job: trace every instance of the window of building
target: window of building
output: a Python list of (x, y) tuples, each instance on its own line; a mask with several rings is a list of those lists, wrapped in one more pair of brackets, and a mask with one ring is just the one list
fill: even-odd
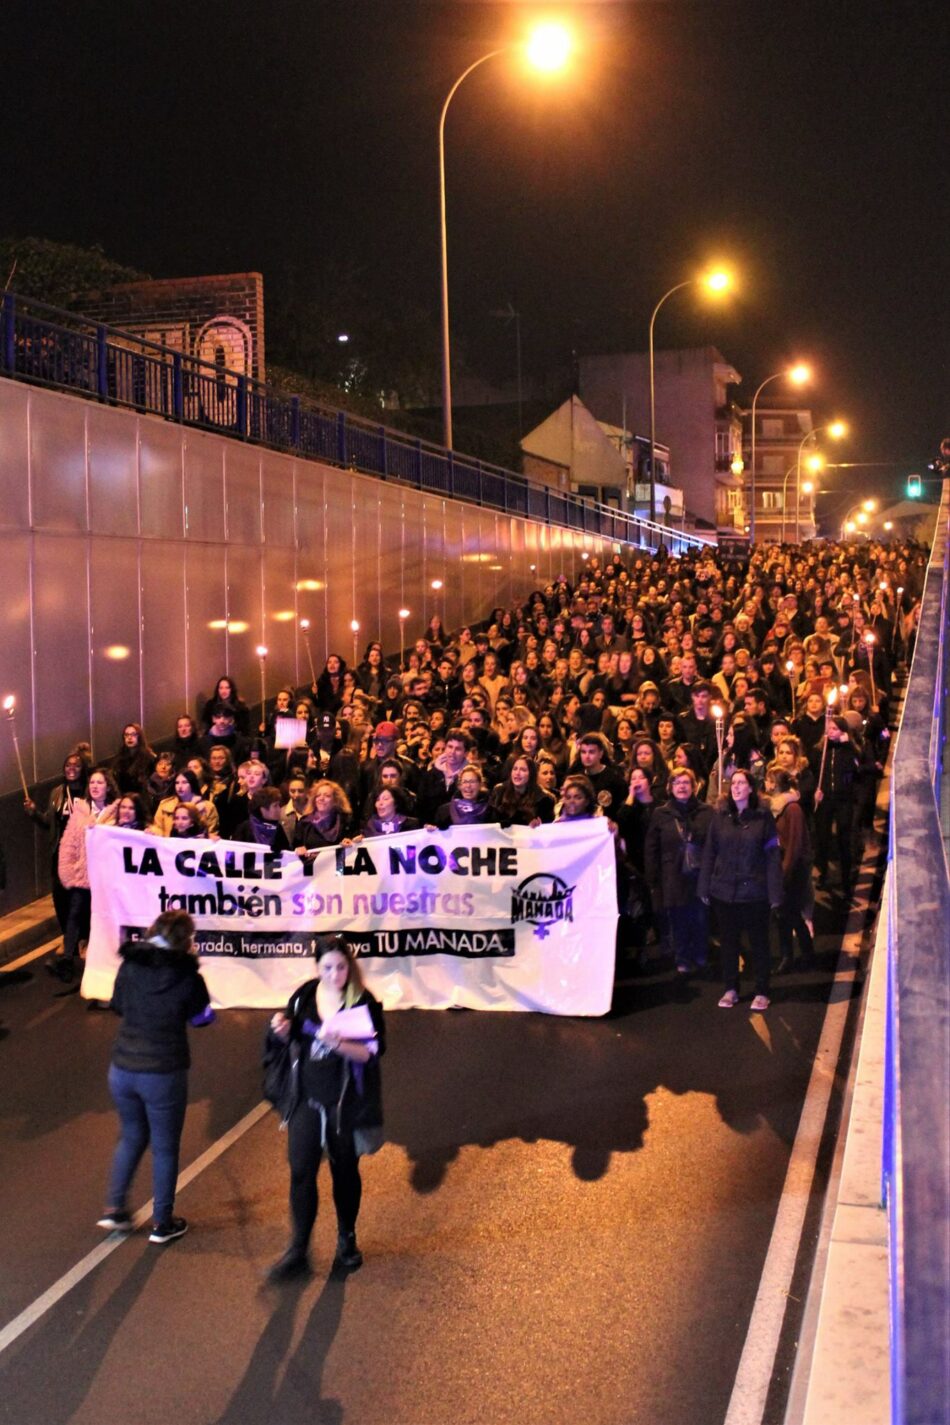
[(781, 439), (785, 433), (785, 421), (781, 418), (763, 418), (761, 422), (761, 435), (763, 439)]
[(780, 491), (763, 490), (761, 493), (762, 510), (781, 510), (782, 506), (782, 497)]

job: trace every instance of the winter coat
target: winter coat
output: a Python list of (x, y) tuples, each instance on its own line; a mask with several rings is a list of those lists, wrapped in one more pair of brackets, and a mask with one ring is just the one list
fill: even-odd
[(146, 941), (127, 941), (118, 951), (123, 961), (114, 985), (111, 1007), (123, 1020), (113, 1049), (112, 1062), (117, 1068), (144, 1073), (166, 1073), (188, 1068), (191, 1063), (186, 1029), (188, 1021), (201, 1014), (210, 1005), (208, 992), (195, 955)]
[[(169, 836), (172, 830), (174, 810), (180, 802), (177, 795), (166, 796), (159, 804), (154, 814), (153, 831), (164, 837)], [(208, 800), (195, 798), (190, 804), (194, 805), (202, 819), (205, 831), (210, 837), (219, 832), (219, 815), (214, 803)]]
[(698, 875), (685, 872), (683, 868), (684, 836), (703, 847), (707, 841), (711, 825), (716, 818), (711, 808), (692, 796), (689, 801), (681, 804), (673, 798), (656, 809), (652, 816), (647, 830), (644, 851), (644, 869), (655, 911), (690, 904), (697, 898)]
[(783, 877), (787, 883), (794, 868), (800, 864), (811, 865), (812, 852), (807, 823), (801, 806), (799, 793), (794, 791), (772, 795), (770, 802), (770, 810), (776, 825), (781, 849)]
[(781, 905), (783, 898), (782, 864), (779, 838), (771, 812), (762, 807), (748, 808), (740, 817), (731, 806), (714, 814), (704, 846), (702, 866), (699, 877), (698, 892), (701, 899), (733, 903), (766, 902), (773, 906)]
[[(370, 991), (364, 988), (355, 1003), (368, 1008), (377, 1036), (378, 1052), (362, 1065), (345, 1059), (342, 1093), (334, 1111), (337, 1131), (350, 1132), (357, 1128), (378, 1127), (383, 1123), (381, 1088), (380, 1060), (386, 1049), (386, 1034), (382, 1007)], [(264, 1069), (289, 1050), (290, 1070), (283, 1099), (277, 1106), (282, 1122), (286, 1123), (300, 1105), (302, 1094), (300, 1064), (310, 1040), (304, 1029), (305, 1022), (320, 1024), (316, 1001), (318, 978), (305, 983), (291, 998), (284, 1012), (290, 1023), (289, 1040), (285, 1043), (269, 1030), (265, 1044)]]
[(115, 824), (118, 802), (111, 803), (97, 816), (88, 801), (81, 800), (74, 802), (74, 809), (61, 838), (58, 851), (58, 874), (63, 886), (72, 889), (89, 888), (85, 835), (88, 828), (98, 824)]

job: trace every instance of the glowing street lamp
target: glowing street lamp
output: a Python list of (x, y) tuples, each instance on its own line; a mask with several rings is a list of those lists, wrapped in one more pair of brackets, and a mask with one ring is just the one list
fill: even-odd
[[(814, 427), (804, 435), (799, 445), (798, 454), (798, 475), (797, 486), (798, 496), (796, 504), (796, 543), (799, 543), (799, 531), (801, 488), (801, 468), (803, 452), (806, 444), (821, 433), (825, 432), (834, 440), (842, 440), (848, 433), (848, 426), (846, 422), (840, 419), (836, 419), (824, 426)], [(817, 452), (806, 461), (806, 466), (814, 472), (824, 468), (824, 461)], [(816, 460), (820, 461), (817, 465), (812, 462)]]
[(756, 407), (759, 396), (766, 386), (775, 380), (786, 379), (791, 385), (799, 387), (809, 383), (812, 375), (811, 369), (806, 363), (798, 363), (793, 366), (774, 373), (762, 381), (754, 393), (751, 412), (751, 453), (750, 486), (750, 518), (749, 522), (750, 546), (755, 544), (755, 489), (756, 467)]
[(656, 451), (654, 333), (656, 317), (667, 299), (680, 290), (696, 285), (703, 287), (708, 295), (714, 298), (724, 295), (733, 285), (732, 275), (723, 268), (714, 268), (701, 275), (681, 282), (672, 287), (660, 298), (652, 312), (649, 327), (649, 375), (650, 397), (650, 495), (649, 518), (652, 523), (656, 523)]
[[(450, 341), (445, 166), (445, 122), (450, 103), (463, 81), (475, 70), (488, 61), (519, 46), (507, 44), (486, 53), (466, 68), (451, 87), (442, 107), (438, 130), (441, 263), (442, 382), (443, 388), (443, 438), (445, 447), (451, 450), (453, 445)], [(553, 75), (565, 67), (572, 48), (571, 33), (562, 25), (548, 21), (533, 29), (523, 47), (528, 66), (540, 74)]]

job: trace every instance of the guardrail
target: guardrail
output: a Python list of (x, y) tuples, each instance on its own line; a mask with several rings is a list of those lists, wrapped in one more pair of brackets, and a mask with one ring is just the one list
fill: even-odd
[(892, 1418), (896, 1425), (935, 1425), (950, 1420), (950, 1117), (947, 1105), (947, 1071), (950, 1064), (950, 883), (939, 807), (946, 746), (950, 657), (948, 590), (950, 586), (950, 487), (945, 486), (923, 595), (920, 621), (893, 764), (889, 855), (888, 998), (886, 1018), (883, 1189), (888, 1214), (890, 1259)]
[(674, 554), (690, 545), (715, 544), (715, 535), (688, 534), (574, 495), (564, 494), (497, 466), (296, 396), (287, 396), (245, 374), (232, 371), (126, 332), (6, 291), (0, 310), (0, 374), (71, 391), (91, 398), (422, 488), (453, 498), (652, 550), (663, 544)]

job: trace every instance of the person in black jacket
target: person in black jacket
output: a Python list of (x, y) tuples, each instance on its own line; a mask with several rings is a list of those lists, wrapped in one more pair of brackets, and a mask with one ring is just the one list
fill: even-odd
[(253, 793), (248, 800), (248, 819), (237, 826), (230, 836), (234, 841), (264, 845), (273, 852), (289, 852), (291, 847), (282, 824), (283, 803), (280, 792), (276, 787), (264, 786)]
[(187, 1023), (210, 1023), (209, 993), (199, 970), (194, 945), (195, 922), (184, 910), (163, 912), (149, 929), (146, 940), (125, 942), (119, 952), (123, 962), (115, 981), (111, 1007), (122, 1019), (109, 1070), (108, 1085), (120, 1119), (120, 1138), (114, 1154), (108, 1189), (109, 1205), (97, 1225), (112, 1231), (130, 1232), (133, 1226), (126, 1202), (132, 1179), (147, 1146), (152, 1143), (154, 1219), (149, 1241), (162, 1245), (184, 1234), (188, 1223), (173, 1214), (181, 1136), (187, 1103), (187, 1073), (190, 1063)]
[[(324, 1149), (329, 1159), (338, 1228), (338, 1244), (334, 1266), (354, 1270), (364, 1261), (356, 1241), (356, 1225), (363, 1193), (358, 1160), (362, 1152), (373, 1151), (381, 1144), (382, 1110), (379, 1060), (386, 1048), (382, 1007), (362, 984), (357, 965), (341, 935), (319, 935), (316, 953), (318, 976), (297, 990), (284, 1010), (272, 1016), (265, 1052), (265, 1063), (289, 1050), (291, 1069), (280, 1111), (288, 1130), (288, 1154), (291, 1176), (290, 1190), (291, 1240), (288, 1248), (270, 1270), (269, 1279), (278, 1283), (309, 1271), (308, 1246), (318, 1207), (317, 1176)], [(374, 1038), (344, 1038), (332, 1027), (336, 1013), (361, 1006), (368, 1010)]]
[(671, 939), (677, 975), (684, 977), (706, 966), (708, 954), (708, 909), (698, 895), (698, 867), (714, 814), (711, 808), (698, 800), (696, 774), (690, 768), (679, 768), (670, 775), (667, 785), (670, 799), (653, 813), (647, 830), (644, 853), (644, 868), (655, 914), (665, 913)]
[(782, 860), (778, 835), (772, 814), (760, 806), (750, 773), (737, 766), (730, 781), (728, 798), (712, 819), (705, 843), (698, 887), (699, 898), (715, 907), (720, 937), (724, 991), (718, 1007), (731, 1008), (738, 1004), (740, 979), (739, 968), (740, 938), (745, 933), (754, 972), (756, 992), (750, 1007), (759, 1013), (768, 1009), (770, 969), (769, 932), (770, 908), (779, 909), (783, 898)]

